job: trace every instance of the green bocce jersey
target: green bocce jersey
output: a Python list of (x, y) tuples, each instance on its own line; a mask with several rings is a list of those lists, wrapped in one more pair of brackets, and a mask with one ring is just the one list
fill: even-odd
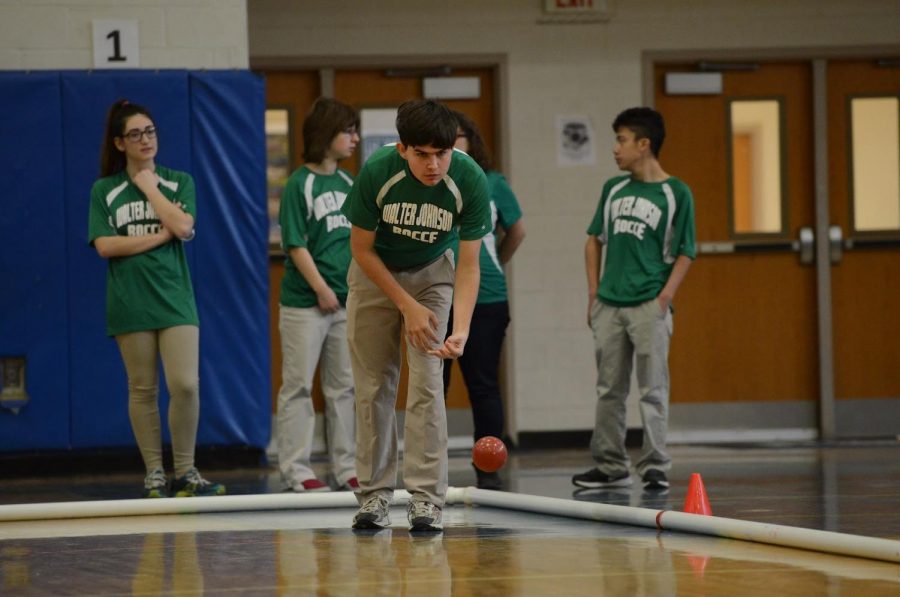
[[(106, 296), (107, 334), (113, 336), (139, 331), (162, 329), (178, 325), (199, 325), (196, 304), (183, 244), (178, 238), (143, 253), (122, 257), (113, 257), (108, 260)], [(92, 186), (89, 214), (88, 242), (91, 246), (97, 238), (107, 236), (140, 236), (158, 233), (161, 223), (149, 201), (124, 171), (98, 180)], [(160, 192), (170, 201), (183, 204), (183, 210), (196, 218), (196, 202), (194, 181), (189, 174), (156, 165)]]
[(406, 269), (429, 263), (436, 259), (460, 240), (478, 240), (490, 232), (490, 206), (485, 176), (481, 168), (465, 153), (453, 149), (449, 169), (443, 180), (434, 186), (427, 186), (414, 177), (405, 160), (398, 152), (395, 145), (391, 144), (378, 149), (366, 162), (356, 179), (342, 210), (352, 224), (375, 233), (374, 249), (389, 269)]
[(604, 267), (598, 290), (598, 299), (615, 306), (632, 306), (655, 298), (666, 284), (676, 258), (681, 255), (694, 259), (696, 255), (693, 197), (689, 188), (682, 180), (670, 176), (666, 181), (649, 183), (635, 180), (629, 175), (611, 178), (604, 186), (597, 210), (587, 232), (607, 245)]
[(332, 175), (317, 174), (304, 165), (291, 175), (286, 185), (282, 196), (279, 215), (283, 248), (286, 254), (285, 274), (282, 280), (280, 304), (288, 307), (307, 308), (319, 305), (317, 295), (293, 262), (289, 254), (290, 249), (300, 247), (308, 250), (320, 274), (339, 299), (341, 305), (345, 307), (348, 289), (347, 274), (351, 257), (350, 248), (350, 223), (340, 210), (354, 181), (348, 172), (339, 169)]
[(500, 172), (493, 170), (485, 171), (489, 191), (491, 214), (491, 231), (484, 237), (480, 254), (480, 283), (476, 304), (500, 303), (507, 300), (507, 289), (504, 271), (500, 262), (495, 232), (498, 226), (507, 229), (520, 219), (522, 214), (518, 201), (504, 176)]

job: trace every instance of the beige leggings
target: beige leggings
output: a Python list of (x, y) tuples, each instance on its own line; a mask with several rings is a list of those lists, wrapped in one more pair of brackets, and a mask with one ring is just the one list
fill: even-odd
[(173, 457), (176, 475), (181, 476), (194, 465), (194, 452), (197, 432), (199, 412), (199, 327), (183, 325), (158, 330), (142, 331), (116, 336), (128, 377), (129, 403), (129, 416), (138, 446), (148, 473), (157, 468), (164, 469), (158, 398), (159, 375), (157, 354), (161, 357), (170, 396), (168, 422), (172, 440)]

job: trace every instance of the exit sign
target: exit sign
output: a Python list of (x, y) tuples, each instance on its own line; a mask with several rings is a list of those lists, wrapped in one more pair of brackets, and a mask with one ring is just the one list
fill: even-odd
[(540, 21), (545, 22), (589, 22), (604, 21), (610, 18), (612, 9), (611, 5), (614, 0), (543, 0), (543, 12), (544, 18)]

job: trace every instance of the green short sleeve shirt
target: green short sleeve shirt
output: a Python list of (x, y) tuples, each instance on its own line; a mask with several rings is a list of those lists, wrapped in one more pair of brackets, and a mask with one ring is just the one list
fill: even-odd
[(693, 197), (689, 187), (674, 176), (662, 182), (648, 183), (635, 180), (627, 175), (610, 179), (605, 185), (596, 212), (587, 232), (607, 245), (604, 267), (598, 290), (600, 300), (616, 306), (632, 306), (656, 298), (667, 282), (676, 258), (681, 255), (694, 259), (696, 255)]
[(497, 237), (495, 233), (498, 227), (507, 229), (515, 223), (523, 216), (518, 202), (504, 175), (495, 170), (491, 170), (486, 172), (490, 200), (492, 225), (489, 234), (484, 237), (480, 255), (480, 269), (481, 275), (477, 303), (481, 304), (502, 302), (507, 300), (507, 289), (504, 272), (500, 262), (497, 247)]
[(393, 145), (387, 145), (374, 152), (359, 173), (342, 210), (352, 224), (375, 233), (375, 250), (387, 267), (394, 269), (404, 269), (424, 264), (436, 259), (459, 240), (478, 240), (491, 230), (490, 205), (485, 175), (479, 166), (464, 152), (453, 150), (451, 163), (443, 181), (431, 187), (419, 182), (410, 171), (406, 162)]
[[(124, 257), (116, 257), (108, 259), (106, 296), (107, 334), (112, 336), (139, 331), (161, 329), (178, 325), (200, 325), (183, 243), (179, 238), (169, 242), (146, 252)], [(161, 225), (160, 220), (146, 197), (130, 179), (127, 172), (123, 171), (95, 182), (91, 191), (89, 214), (88, 241), (91, 246), (97, 238), (107, 236), (140, 236), (157, 233)], [(183, 205), (184, 211), (196, 218), (196, 201), (194, 181), (189, 174), (157, 165), (156, 172), (159, 179), (159, 190), (169, 200)]]
[[(351, 257), (350, 250), (350, 223), (340, 210), (354, 181), (348, 172), (339, 169), (332, 175), (321, 175), (303, 166), (293, 173), (286, 184), (281, 201), (279, 219), (282, 235), (282, 245), (286, 253), (296, 247), (307, 248), (320, 274), (339, 299), (341, 305), (345, 305), (348, 290), (347, 273)], [(288, 254), (285, 264), (285, 274), (282, 280), (280, 304), (301, 309), (318, 305), (318, 297)]]

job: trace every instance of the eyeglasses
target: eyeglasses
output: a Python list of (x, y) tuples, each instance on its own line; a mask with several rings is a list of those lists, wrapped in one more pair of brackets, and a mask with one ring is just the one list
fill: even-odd
[(154, 139), (157, 135), (157, 128), (154, 126), (149, 126), (142, 130), (138, 129), (129, 130), (121, 136), (131, 142), (140, 142), (145, 134), (148, 139)]

